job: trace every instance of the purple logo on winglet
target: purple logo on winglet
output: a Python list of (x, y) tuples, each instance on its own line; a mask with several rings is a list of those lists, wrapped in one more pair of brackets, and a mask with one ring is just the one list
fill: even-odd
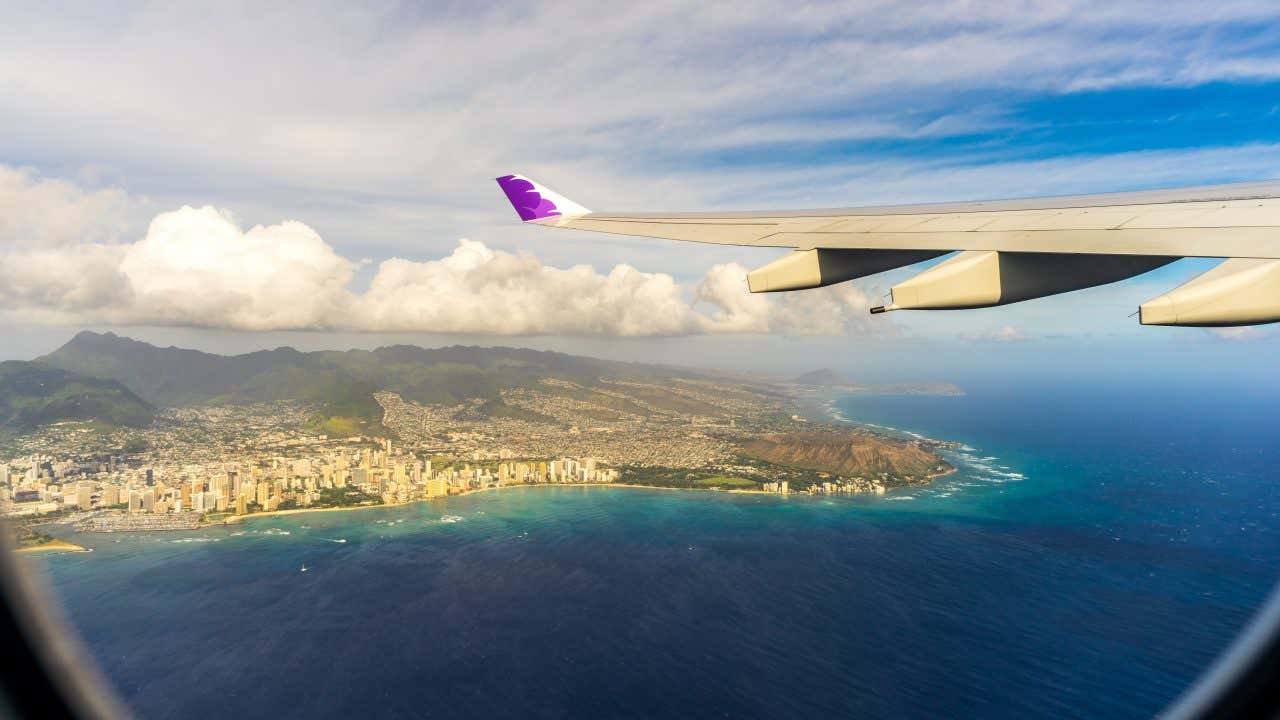
[(542, 197), (532, 182), (514, 175), (508, 175), (495, 179), (512, 204), (522, 221), (528, 221), (561, 215), (554, 203)]

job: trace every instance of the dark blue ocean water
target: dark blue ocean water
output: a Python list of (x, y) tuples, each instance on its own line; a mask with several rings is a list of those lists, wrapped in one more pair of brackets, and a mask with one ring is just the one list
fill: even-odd
[(962, 470), (926, 489), (893, 492), (884, 498), (819, 499), (609, 488), (515, 489), (398, 508), (260, 519), (235, 527), (177, 534), (80, 536), (95, 552), (46, 558), (55, 590), (120, 694), (145, 718), (504, 718), (1144, 717), (1156, 713), (1181, 691), (1250, 618), (1280, 573), (1280, 430), (1274, 394), (1061, 382), (1047, 389), (974, 387), (966, 397), (860, 397), (839, 401), (849, 417), (968, 444), (951, 458)]

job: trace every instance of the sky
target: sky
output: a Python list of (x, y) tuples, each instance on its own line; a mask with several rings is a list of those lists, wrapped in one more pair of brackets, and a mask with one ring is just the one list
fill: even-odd
[(388, 343), (518, 345), (613, 357), (778, 373), (833, 366), (870, 379), (946, 379), (1026, 369), (1069, 373), (1084, 367), (1191, 375), (1206, 367), (1255, 366), (1280, 342), (1268, 328), (1224, 331), (1140, 327), (1130, 315), (1141, 303), (1208, 269), (1213, 261), (1186, 260), (1124, 283), (1000, 308), (960, 312), (866, 312), (919, 266), (819, 290), (764, 297), (747, 294), (743, 274), (785, 252), (521, 227), (492, 178), (525, 173), (591, 209), (636, 211), (801, 208), (1070, 194), (1280, 178), (1280, 9), (1272, 2), (1163, 2), (699, 3), (315, 3), (305, 6), (246, 4), (0, 4), (0, 359), (28, 359), (53, 349), (80, 329), (108, 330), (155, 342), (229, 353), (288, 344), (302, 349), (372, 347)]

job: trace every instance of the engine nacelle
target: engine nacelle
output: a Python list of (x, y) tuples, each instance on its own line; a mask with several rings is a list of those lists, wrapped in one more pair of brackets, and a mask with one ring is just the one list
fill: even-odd
[(872, 313), (903, 309), (962, 309), (997, 306), (1114, 282), (1144, 273), (1169, 263), (1176, 257), (1005, 252), (993, 251), (965, 251), (892, 288), (892, 302), (889, 306), (873, 308)]
[(1139, 321), (1145, 325), (1197, 326), (1203, 327), (1255, 325), (1280, 321), (1280, 260), (1233, 258), (1224, 261), (1212, 269), (1167, 293), (1142, 304), (1139, 309)]
[(831, 249), (810, 249), (794, 251), (748, 274), (749, 290), (754, 293), (798, 290), (820, 287), (858, 278), (935, 258), (947, 253), (938, 251)]

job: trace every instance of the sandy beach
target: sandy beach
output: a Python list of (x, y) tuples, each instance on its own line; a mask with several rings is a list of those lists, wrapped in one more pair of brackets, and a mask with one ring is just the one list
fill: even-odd
[(521, 488), (608, 487), (617, 488), (634, 488), (656, 490), (714, 492), (772, 495), (778, 494), (757, 490), (736, 489), (716, 490), (709, 488), (688, 488), (618, 483), (540, 483), (511, 485), (472, 490), (462, 493), (437, 498), (413, 500), (407, 503), (382, 504), (316, 508), (299, 508), (266, 512), (259, 512), (230, 516), (210, 523), (207, 525), (232, 524), (248, 519), (274, 517), (309, 513), (336, 512), (390, 508), (451, 498), (455, 498), (498, 490)]
[(16, 552), (22, 554), (50, 552), (56, 551), (67, 552), (90, 552), (90, 549), (61, 540), (55, 540), (40, 545), (23, 547), (18, 548)]

